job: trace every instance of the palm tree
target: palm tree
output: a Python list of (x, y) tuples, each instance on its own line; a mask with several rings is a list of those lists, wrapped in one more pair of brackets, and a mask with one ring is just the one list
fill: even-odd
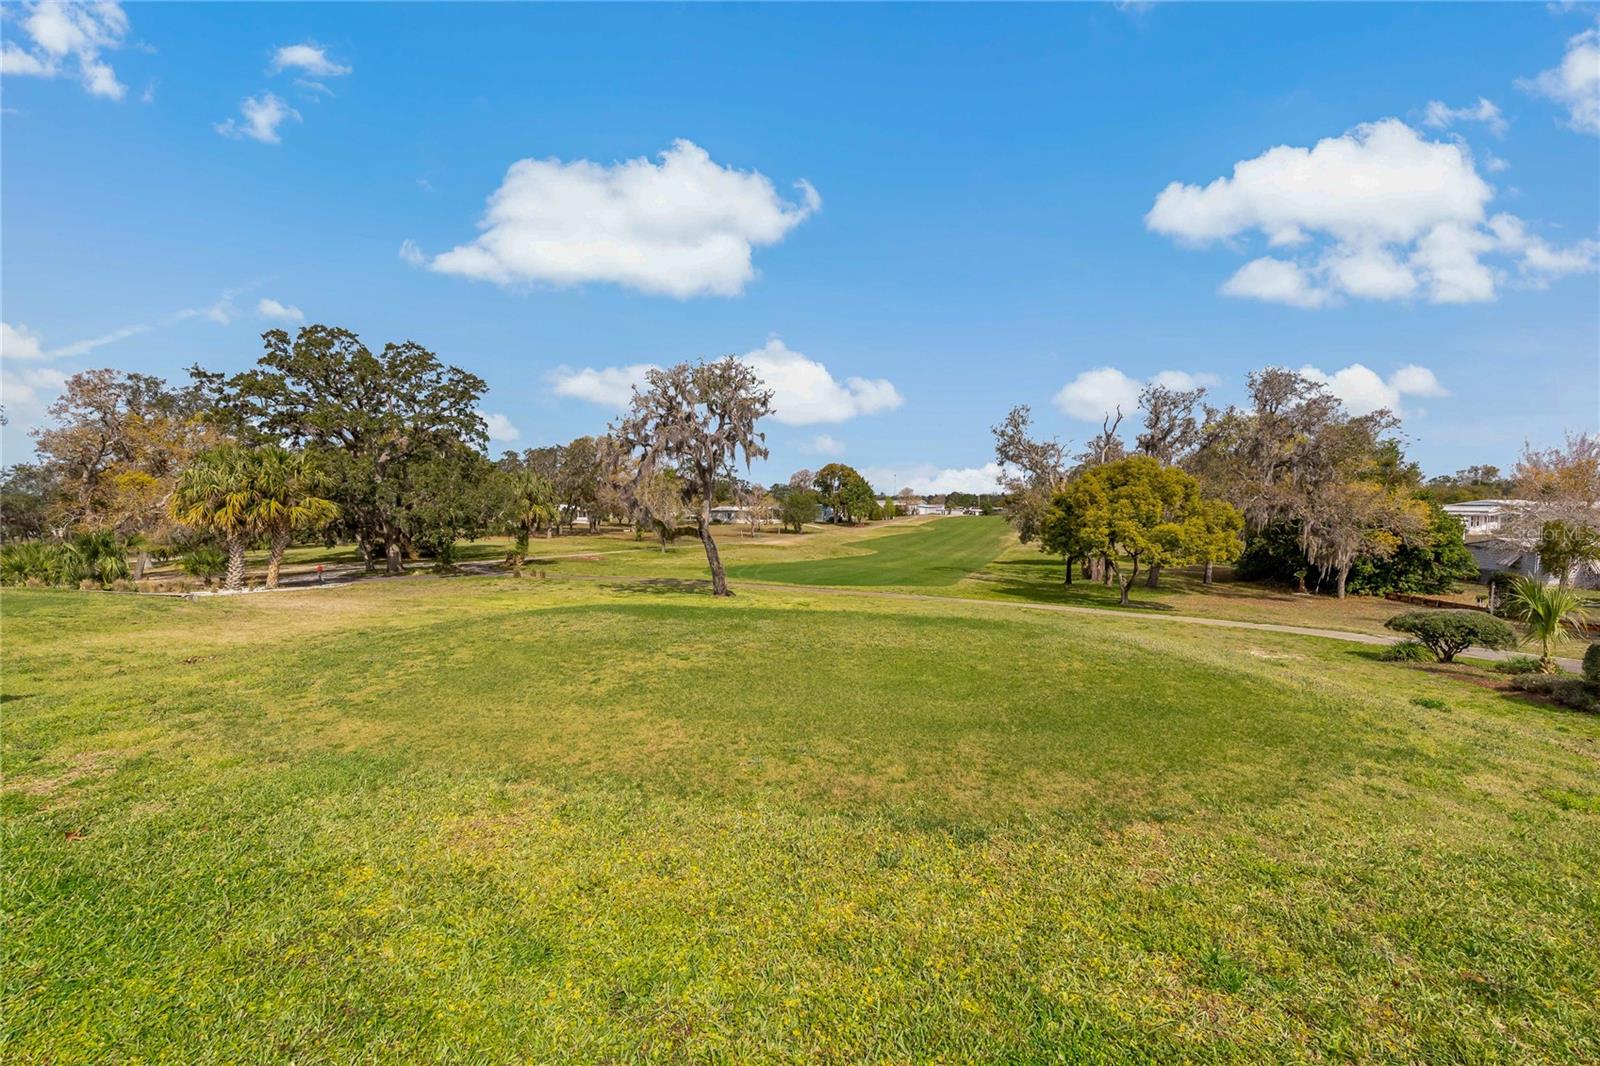
[(179, 475), (171, 503), (172, 516), (179, 522), (194, 529), (219, 535), (224, 539), (228, 557), (225, 587), (232, 591), (242, 591), (245, 581), (245, 551), (249, 539), (255, 531), (253, 521), (257, 487), (254, 468), (249, 452), (236, 445), (225, 445), (202, 453)]
[(285, 551), (296, 529), (323, 526), (338, 516), (336, 504), (316, 494), (325, 482), (322, 473), (304, 452), (291, 452), (275, 445), (255, 451), (250, 458), (253, 486), (250, 514), (252, 527), (267, 538), (270, 550), (266, 579), (266, 588), (276, 588)]
[(521, 471), (514, 476), (506, 517), (514, 537), (514, 546), (509, 558), (515, 573), (520, 575), (528, 552), (529, 541), (533, 531), (541, 525), (549, 526), (556, 518), (553, 488), (547, 479), (531, 471)]
[(1563, 640), (1569, 630), (1574, 634), (1581, 633), (1586, 616), (1582, 601), (1574, 590), (1558, 585), (1552, 586), (1532, 577), (1520, 577), (1513, 582), (1507, 604), (1507, 612), (1526, 626), (1529, 631), (1525, 643), (1539, 646), (1541, 667), (1548, 673), (1556, 670), (1553, 653), (1554, 647)]

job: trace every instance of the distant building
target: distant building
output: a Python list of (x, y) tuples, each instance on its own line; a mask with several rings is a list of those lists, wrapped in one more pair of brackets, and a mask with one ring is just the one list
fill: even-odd
[[(1489, 535), (1485, 536), (1468, 536), (1466, 546), (1477, 564), (1480, 572), (1480, 580), (1486, 580), (1496, 574), (1533, 578), (1547, 584), (1557, 583), (1558, 575), (1547, 573), (1541, 565), (1536, 551), (1504, 538)], [(1600, 576), (1591, 565), (1577, 563), (1568, 576), (1568, 583), (1577, 588), (1600, 588)]]
[(1482, 499), (1444, 505), (1442, 510), (1461, 522), (1467, 535), (1492, 533), (1498, 530), (1506, 518), (1527, 505), (1526, 501), (1511, 499)]
[[(1481, 580), (1496, 574), (1533, 577), (1546, 583), (1555, 583), (1559, 576), (1546, 573), (1540, 564), (1537, 553), (1531, 547), (1497, 534), (1513, 516), (1533, 504), (1527, 501), (1512, 499), (1481, 499), (1442, 506), (1443, 511), (1460, 521), (1465, 531), (1465, 544), (1478, 566)], [(1577, 587), (1592, 588), (1600, 584), (1600, 576), (1593, 567), (1579, 563), (1568, 576), (1569, 583)]]

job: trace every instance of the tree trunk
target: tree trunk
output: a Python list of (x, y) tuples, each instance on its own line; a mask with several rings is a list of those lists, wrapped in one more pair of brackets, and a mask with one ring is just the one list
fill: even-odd
[(1124, 606), (1130, 606), (1129, 590), (1134, 580), (1132, 574), (1125, 580), (1119, 578), (1118, 584), (1119, 590), (1119, 605)]
[(401, 547), (397, 539), (391, 534), (387, 536), (385, 548), (386, 568), (386, 575), (398, 575), (404, 573), (404, 569), (401, 554)]
[(1346, 566), (1338, 569), (1337, 586), (1337, 598), (1341, 600), (1346, 598), (1346, 582), (1350, 567)]
[(150, 559), (150, 554), (148, 550), (141, 549), (136, 556), (132, 575), (132, 579), (136, 581), (141, 580), (149, 565)]
[(1154, 589), (1159, 587), (1158, 583), (1161, 567), (1158, 565), (1152, 565), (1147, 575), (1146, 586), (1150, 588)]
[(1093, 561), (1088, 557), (1081, 559), (1080, 568), (1081, 576), (1086, 580), (1093, 580), (1095, 576), (1093, 568)]
[[(699, 535), (705, 550), (712, 577), (713, 593), (714, 597), (725, 597), (733, 595), (728, 587), (724, 570), (710, 527), (709, 504), (702, 511), (698, 524)], [(709, 492), (705, 497), (709, 499)]]
[(372, 542), (366, 535), (358, 535), (357, 544), (364, 563), (365, 572), (369, 574), (375, 572), (376, 566)]
[(270, 589), (278, 587), (281, 566), (289, 540), (288, 534), (277, 534), (272, 538), (266, 576), (266, 587)]
[(1214, 562), (1207, 560), (1204, 565), (1203, 585), (1209, 585), (1213, 584), (1213, 576)]
[(231, 536), (227, 540), (228, 563), (225, 580), (225, 587), (231, 591), (242, 591), (245, 586), (246, 571), (245, 564), (245, 542), (242, 536)]
[(1071, 585), (1073, 581), (1074, 558), (1070, 555), (1064, 557), (1065, 561), (1064, 578), (1063, 585)]

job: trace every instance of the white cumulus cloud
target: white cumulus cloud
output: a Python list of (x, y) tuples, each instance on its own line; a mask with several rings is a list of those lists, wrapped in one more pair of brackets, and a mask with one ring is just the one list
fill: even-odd
[(843, 443), (831, 435), (824, 433), (816, 436), (803, 445), (803, 450), (811, 453), (832, 456), (844, 455), (846, 448)]
[(0, 47), (0, 74), (51, 78), (75, 73), (84, 89), (91, 94), (114, 100), (123, 100), (127, 90), (100, 53), (120, 48), (130, 26), (126, 14), (116, 2), (71, 3), (60, 0), (44, 0), (23, 6), (17, 20), (31, 47), (7, 39)]
[(261, 298), (258, 303), (256, 308), (258, 316), (269, 319), (298, 323), (304, 322), (305, 316), (297, 306), (284, 304), (271, 298)]
[(1407, 396), (1436, 397), (1449, 395), (1430, 369), (1414, 364), (1403, 366), (1385, 378), (1362, 364), (1356, 363), (1328, 374), (1310, 364), (1299, 369), (1301, 375), (1326, 385), (1352, 415), (1361, 416), (1384, 407), (1395, 413), (1403, 413), (1402, 401)]
[(322, 47), (308, 42), (279, 47), (274, 53), (271, 70), (274, 74), (289, 69), (295, 69), (314, 77), (336, 77), (351, 74), (352, 67), (331, 61)]
[(46, 358), (39, 336), (24, 325), (15, 326), (0, 320), (0, 359), (9, 360), (34, 360)]
[(520, 439), (521, 435), (520, 431), (504, 413), (491, 413), (484, 414), (488, 437), (491, 442), (514, 442)]
[(1559, 249), (1530, 234), (1526, 223), (1510, 214), (1488, 214), (1496, 190), (1479, 175), (1471, 152), (1460, 141), (1430, 141), (1398, 119), (1385, 119), (1318, 142), (1311, 148), (1279, 146), (1234, 165), (1232, 172), (1203, 186), (1173, 182), (1159, 194), (1146, 217), (1147, 228), (1193, 246), (1221, 242), (1237, 248), (1252, 233), (1278, 252), (1250, 260), (1221, 286), (1222, 294), (1308, 308), (1328, 307), (1349, 298), (1378, 300), (1425, 299), (1436, 304), (1493, 300), (1509, 266), (1528, 282), (1545, 283), (1559, 275), (1595, 269), (1596, 253), (1592, 240)]
[(29, 366), (17, 367), (7, 361), (0, 365), (0, 405), (4, 406), (8, 420), (16, 425), (30, 427), (42, 421), (47, 407), (66, 385), (66, 375), (48, 366)]
[(280, 144), (279, 127), (286, 121), (301, 121), (300, 113), (272, 92), (264, 92), (260, 97), (246, 97), (240, 104), (240, 119), (230, 118), (214, 125), (217, 132), (225, 136), (236, 139), (249, 138), (265, 144)]
[(1564, 57), (1559, 65), (1519, 84), (1522, 88), (1544, 96), (1566, 107), (1568, 111), (1568, 121), (1572, 128), (1581, 132), (1600, 134), (1600, 27), (1594, 27), (1569, 39)]
[(1328, 301), (1328, 294), (1318, 289), (1305, 270), (1294, 261), (1265, 256), (1248, 262), (1223, 283), (1219, 291), (1226, 295), (1286, 304), (1297, 307), (1310, 308), (1323, 306)]
[(1114, 367), (1101, 367), (1081, 372), (1058, 391), (1053, 399), (1055, 406), (1069, 416), (1097, 423), (1120, 407), (1124, 415), (1132, 415), (1138, 406), (1139, 394), (1147, 383), (1178, 390), (1185, 390), (1217, 384), (1217, 378), (1210, 374), (1195, 374), (1174, 370), (1163, 370), (1146, 381), (1140, 381)]
[(840, 382), (823, 364), (787, 347), (780, 339), (772, 338), (762, 347), (741, 357), (773, 392), (773, 417), (784, 424), (799, 425), (844, 421), (862, 415), (892, 410), (902, 405), (903, 399), (889, 380), (849, 377)]
[(557, 395), (578, 399), (620, 411), (628, 406), (635, 387), (644, 388), (648, 371), (657, 368), (652, 364), (634, 364), (619, 367), (574, 369), (560, 366), (550, 377), (553, 392)]
[(1497, 135), (1503, 135), (1510, 126), (1498, 106), (1486, 98), (1480, 97), (1475, 105), (1453, 108), (1438, 100), (1430, 101), (1425, 110), (1423, 121), (1425, 125), (1435, 128), (1446, 128), (1458, 122), (1476, 122), (1484, 124), (1489, 130)]
[[(894, 410), (904, 401), (891, 381), (858, 377), (836, 378), (826, 365), (788, 347), (779, 339), (773, 337), (764, 346), (739, 356), (774, 394), (772, 417), (782, 424), (795, 425), (841, 422), (862, 415)], [(549, 377), (555, 394), (580, 399), (619, 410), (628, 406), (634, 387), (644, 388), (647, 373), (656, 365), (645, 363), (603, 368), (560, 367)]]
[(680, 138), (654, 162), (641, 157), (607, 166), (586, 160), (524, 159), (511, 165), (500, 187), (491, 195), (478, 238), (432, 257), (431, 270), (502, 284), (535, 283), (566, 286), (600, 281), (680, 298), (702, 295), (738, 295), (755, 276), (752, 249), (776, 243), (820, 207), (820, 197), (808, 183), (799, 181), (800, 203), (785, 202), (765, 175), (718, 165), (703, 148)]
[(976, 494), (998, 493), (1003, 470), (998, 463), (991, 462), (981, 466), (962, 468), (940, 468), (930, 464), (918, 464), (863, 468), (859, 471), (878, 493), (894, 494), (907, 486), (917, 495), (937, 495), (952, 492), (964, 492)]

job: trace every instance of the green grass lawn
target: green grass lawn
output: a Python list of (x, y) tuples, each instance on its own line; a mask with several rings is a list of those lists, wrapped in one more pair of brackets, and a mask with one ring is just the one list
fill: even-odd
[(1332, 641), (1012, 610), (1000, 603), (902, 601), (747, 586), (732, 602), (669, 586), (527, 579), (393, 580), (320, 591), (200, 601), (8, 589), (4, 595), (4, 979), (0, 1053), (6, 1062), (141, 1061), (645, 1062), (1180, 1061), (1582, 1062), (1600, 1056), (1600, 720), (1531, 704)]
[[(1199, 567), (1165, 571), (1157, 589), (1146, 588), (1142, 574), (1127, 608), (1120, 607), (1116, 588), (1080, 579), (1064, 586), (1061, 558), (1042, 554), (1034, 544), (1021, 545), (999, 517), (910, 518), (858, 527), (810, 525), (803, 536), (766, 531), (756, 538), (734, 525), (714, 527), (720, 550), (732, 581), (893, 589), (939, 596), (1095, 607), (1146, 613), (1171, 613), (1385, 634), (1384, 621), (1407, 607), (1378, 598), (1354, 596), (1342, 602), (1327, 596), (1302, 596), (1285, 589), (1234, 580), (1228, 567), (1218, 567), (1218, 583), (1206, 587)], [(663, 553), (655, 539), (612, 528), (600, 532), (534, 539), (528, 565), (551, 576), (666, 578), (697, 582), (707, 577), (705, 557), (697, 538), (684, 534)], [(284, 572), (303, 572), (320, 563), (334, 567), (358, 565), (360, 556), (353, 545), (291, 547)], [(504, 562), (510, 543), (505, 537), (491, 537), (459, 544), (459, 559), (463, 565)], [(256, 581), (265, 567), (265, 552), (250, 556)], [(432, 563), (412, 561), (411, 573), (427, 573)], [(1457, 598), (1471, 603), (1477, 586), (1468, 586)], [(155, 570), (156, 576), (175, 574), (171, 566)]]
[(735, 563), (729, 566), (729, 578), (778, 583), (835, 586), (922, 587), (951, 586), (996, 560), (1013, 538), (1003, 517), (956, 517), (914, 525), (902, 532), (891, 531), (850, 543), (848, 553), (837, 557), (790, 561)]
[[(1062, 560), (1018, 542), (1000, 517), (948, 517), (904, 520), (859, 527), (815, 527), (804, 536), (768, 535), (752, 539), (733, 527), (717, 527), (718, 547), (734, 584), (750, 582), (888, 588), (940, 596), (1103, 608), (1149, 614), (1180, 614), (1385, 634), (1384, 621), (1407, 606), (1373, 597), (1301, 596), (1284, 589), (1233, 580), (1230, 568), (1218, 567), (1216, 584), (1204, 586), (1200, 567), (1164, 571), (1158, 589), (1147, 588), (1142, 575), (1132, 592), (1130, 607), (1120, 608), (1115, 587), (1079, 579), (1064, 586)], [(532, 565), (554, 576), (621, 576), (702, 580), (708, 576), (704, 554), (698, 540), (682, 536), (663, 554), (652, 541), (637, 541), (625, 533), (536, 541)], [(475, 558), (502, 558), (505, 549), (479, 544)]]

